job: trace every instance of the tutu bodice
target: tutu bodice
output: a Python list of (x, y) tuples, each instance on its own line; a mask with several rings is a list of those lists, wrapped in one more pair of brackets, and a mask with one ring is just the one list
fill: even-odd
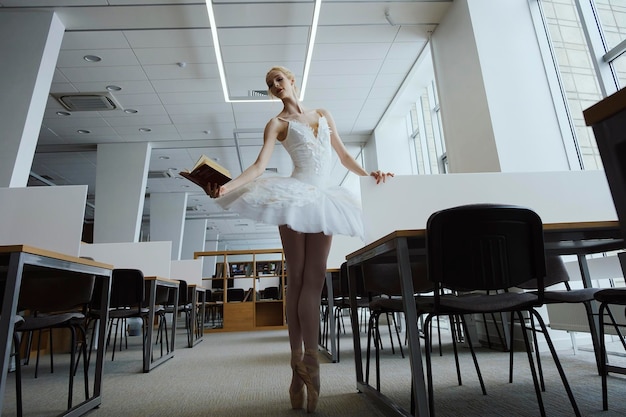
[(329, 185), (332, 159), (330, 137), (331, 132), (326, 118), (322, 116), (318, 122), (317, 132), (310, 126), (297, 121), (289, 120), (287, 136), (282, 143), (292, 160), (294, 167), (290, 177), (274, 176), (263, 176), (216, 199), (217, 203), (225, 209), (239, 213), (242, 217), (277, 225), (287, 225), (293, 230), (305, 233), (317, 233), (322, 232), (328, 235), (339, 234), (363, 237), (360, 201), (348, 190), (339, 186)]

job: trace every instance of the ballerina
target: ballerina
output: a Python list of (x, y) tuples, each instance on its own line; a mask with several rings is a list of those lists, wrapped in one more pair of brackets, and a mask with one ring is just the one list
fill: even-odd
[[(283, 104), (283, 110), (268, 122), (264, 130), (264, 142), (256, 161), (236, 178), (223, 185), (207, 184), (207, 192), (222, 208), (237, 212), (243, 217), (278, 226), (286, 262), (288, 266), (286, 309), (291, 356), (292, 378), (289, 390), (292, 409), (305, 409), (310, 413), (316, 410), (320, 389), (319, 359), (317, 355), (320, 301), (333, 234), (364, 237), (360, 204), (356, 196), (344, 188), (329, 184), (331, 164), (331, 148), (336, 152), (341, 163), (352, 172), (360, 176), (372, 176), (378, 184), (394, 174), (377, 170), (368, 174), (348, 152), (339, 136), (331, 114), (326, 109), (306, 109), (298, 101), (294, 73), (283, 67), (272, 67), (266, 75), (266, 81), (270, 95), (279, 98)], [(278, 140), (293, 159), (294, 168), (290, 177), (271, 176), (259, 178), (264, 172)]]

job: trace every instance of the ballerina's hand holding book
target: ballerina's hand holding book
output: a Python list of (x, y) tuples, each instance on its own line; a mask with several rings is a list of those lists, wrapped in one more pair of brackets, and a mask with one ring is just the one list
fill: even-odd
[(193, 182), (201, 187), (206, 192), (208, 184), (214, 184), (223, 185), (232, 179), (230, 172), (225, 168), (205, 155), (202, 155), (190, 171), (181, 171), (179, 174), (183, 177)]

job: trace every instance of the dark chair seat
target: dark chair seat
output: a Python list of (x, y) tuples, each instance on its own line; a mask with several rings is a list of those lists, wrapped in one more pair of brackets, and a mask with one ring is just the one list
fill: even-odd
[(506, 292), (486, 296), (490, 298), (486, 299), (484, 294), (464, 294), (456, 296), (442, 296), (439, 298), (440, 308), (447, 313), (487, 313), (520, 310), (531, 308), (540, 305), (539, 297), (535, 294), (529, 293), (523, 293)]
[(20, 332), (24, 332), (38, 330), (42, 328), (53, 328), (59, 326), (65, 327), (67, 323), (74, 321), (79, 322), (85, 320), (86, 316), (82, 313), (78, 312), (70, 312), (66, 313), (63, 313), (47, 315), (40, 315), (35, 317), (25, 316), (18, 329)]

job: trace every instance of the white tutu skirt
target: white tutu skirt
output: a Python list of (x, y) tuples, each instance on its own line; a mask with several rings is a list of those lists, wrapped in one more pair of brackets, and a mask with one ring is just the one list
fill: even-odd
[(304, 233), (317, 233), (322, 232), (327, 235), (333, 235), (337, 234), (351, 236), (363, 237), (363, 228), (360, 203), (354, 194), (344, 188), (337, 186), (323, 188), (289, 177), (272, 176), (260, 178), (234, 190), (215, 200), (224, 209), (239, 213), (241, 217), (275, 225), (287, 225), (293, 230)]

